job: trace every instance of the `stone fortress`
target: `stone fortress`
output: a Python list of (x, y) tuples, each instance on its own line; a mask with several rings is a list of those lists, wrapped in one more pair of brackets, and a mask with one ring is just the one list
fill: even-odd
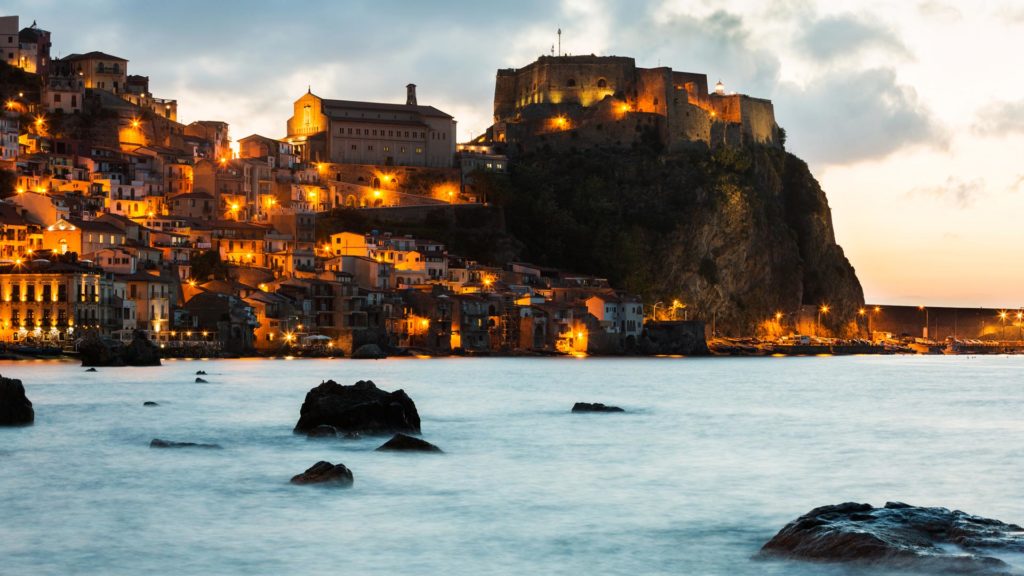
[(544, 56), (520, 69), (498, 69), (494, 97), (494, 124), (478, 141), (504, 144), (523, 151), (539, 147), (555, 149), (573, 147), (627, 147), (653, 136), (670, 151), (696, 142), (709, 146), (752, 144), (782, 145), (771, 101), (740, 94), (727, 94), (721, 81), (709, 92), (707, 74), (674, 71), (669, 67), (639, 68), (632, 57), (586, 55), (582, 56)]

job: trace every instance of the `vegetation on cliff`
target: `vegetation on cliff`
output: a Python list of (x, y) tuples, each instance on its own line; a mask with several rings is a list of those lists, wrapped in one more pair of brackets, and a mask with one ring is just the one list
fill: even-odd
[(606, 277), (616, 286), (643, 296), (648, 305), (679, 299), (687, 304), (688, 316), (716, 322), (719, 332), (748, 335), (779, 311), (789, 318), (803, 305), (829, 304), (831, 311), (822, 321), (837, 333), (847, 332), (864, 298), (854, 270), (835, 241), (827, 198), (803, 161), (777, 148), (757, 146), (660, 154), (650, 150), (616, 151), (589, 150), (571, 153), (539, 153), (516, 158), (510, 175), (492, 177), (485, 185), (490, 200), (503, 208), (507, 232), (524, 244), (520, 257), (528, 261)]

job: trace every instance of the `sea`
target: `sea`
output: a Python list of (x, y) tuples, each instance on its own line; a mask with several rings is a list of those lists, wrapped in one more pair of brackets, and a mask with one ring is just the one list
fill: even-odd
[[(851, 501), (939, 506), (1024, 524), (1024, 356), (848, 356), (776, 358), (478, 358), (356, 360), (320, 359), (169, 360), (161, 367), (84, 369), (72, 361), (0, 362), (0, 375), (22, 379), (37, 416), (33, 427), (0, 428), (0, 575), (86, 574), (121, 575), (347, 574), (352, 575), (812, 575), (883, 574), (877, 570), (754, 558), (761, 546), (789, 521), (818, 506)], [(306, 392), (328, 378), (347, 385), (368, 378), (385, 390), (404, 389), (414, 400), (422, 420), (422, 437), (444, 449), (444, 454), (374, 452), (387, 438), (314, 440), (292, 433)], [(350, 490), (291, 485), (289, 479), (322, 459), (350, 467), (356, 480)], [(573, 414), (570, 407), (580, 400), (621, 406), (623, 414)], [(153, 439), (220, 444), (220, 450), (149, 448)]]

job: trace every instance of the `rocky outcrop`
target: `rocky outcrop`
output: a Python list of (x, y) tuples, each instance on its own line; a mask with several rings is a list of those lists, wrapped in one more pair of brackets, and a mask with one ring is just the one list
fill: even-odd
[(34, 423), (34, 409), (32, 403), (26, 396), (24, 387), (20, 379), (5, 378), (0, 375), (0, 426), (19, 426), (30, 425)]
[(200, 377), (196, 377), (194, 381), (194, 383), (208, 383), (208, 381)]
[(161, 365), (159, 350), (156, 344), (149, 340), (142, 331), (136, 330), (133, 335), (133, 339), (127, 346), (118, 340), (104, 337), (96, 330), (89, 330), (79, 343), (78, 348), (82, 361), (82, 366), (157, 366)]
[(404, 434), (396, 434), (384, 444), (377, 448), (376, 451), (407, 451), (434, 452), (438, 453), (443, 452), (440, 448), (433, 444), (422, 439)]
[(593, 403), (577, 402), (573, 407), (571, 411), (574, 413), (595, 413), (625, 412), (622, 408), (615, 406), (609, 406), (602, 403)]
[(881, 509), (868, 504), (848, 503), (817, 508), (791, 522), (763, 546), (759, 558), (784, 558), (823, 562), (842, 562), (935, 573), (1004, 574), (1009, 566), (992, 554), (1001, 551), (1016, 553), (1024, 552), (1024, 530), (1019, 526), (943, 508), (929, 508), (889, 502)]
[(194, 448), (217, 449), (223, 448), (218, 444), (197, 443), (189, 442), (182, 442), (170, 441), (159, 439), (153, 439), (150, 444), (150, 448)]
[(643, 332), (638, 347), (638, 351), (647, 355), (672, 355), (701, 356), (710, 354), (705, 337), (705, 323), (700, 321), (660, 321), (645, 323)]
[[(645, 149), (531, 153), (518, 156), (509, 175), (488, 175), (480, 185), (495, 187), (484, 192), (503, 208), (508, 232), (525, 245), (518, 257), (531, 262), (607, 277), (613, 286), (641, 295), (646, 306), (679, 299), (687, 308), (675, 311), (680, 321), (686, 317), (714, 324), (718, 334), (748, 335), (779, 310), (789, 316), (803, 305), (829, 304), (833, 311), (821, 321), (835, 334), (848, 333), (864, 300), (862, 289), (852, 266), (836, 243), (828, 200), (804, 161), (774, 147), (754, 147), (680, 150), (669, 153)], [(451, 249), (466, 253), (463, 246), (453, 244)]]
[(353, 351), (351, 358), (354, 359), (383, 359), (387, 357), (387, 354), (376, 344), (364, 344)]
[(152, 401), (145, 401), (142, 406), (151, 407), (155, 407), (160, 405), (156, 402)]
[(351, 471), (343, 464), (332, 464), (329, 462), (321, 461), (308, 468), (306, 471), (291, 478), (290, 483), (299, 485), (316, 484), (328, 486), (345, 488), (353, 486), (354, 481), (354, 477)]
[(330, 425), (340, 432), (355, 432), (371, 434), (383, 434), (401, 432), (420, 433), (420, 420), (415, 404), (403, 390), (389, 392), (381, 390), (371, 381), (360, 381), (348, 387), (329, 380), (310, 390), (300, 410), (300, 417), (294, 429), (296, 433), (307, 433), (319, 425)]

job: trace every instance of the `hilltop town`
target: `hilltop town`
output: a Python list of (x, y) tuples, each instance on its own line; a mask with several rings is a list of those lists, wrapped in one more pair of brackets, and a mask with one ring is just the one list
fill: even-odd
[[(18, 15), (0, 18), (4, 60), (0, 72), (2, 168), (0, 215), (0, 340), (8, 344), (72, 348), (86, 331), (126, 342), (139, 334), (159, 344), (165, 355), (279, 353), (307, 350), (350, 355), (369, 343), (385, 351), (582, 353), (638, 350), (646, 312), (639, 297), (615, 289), (603, 278), (516, 261), (483, 263), (449, 251), (443, 242), (380, 230), (329, 229), (330, 215), (344, 209), (388, 214), (404, 220), (487, 205), (474, 184), (478, 174), (507, 172), (506, 142), (528, 142), (525, 100), (549, 101), (553, 95), (531, 93), (513, 101), (526, 75), (499, 71), (494, 127), (472, 143), (456, 145), (456, 119), (435, 107), (418, 103), (414, 84), (406, 87), (404, 104), (327, 99), (308, 91), (295, 99), (293, 116), (283, 120), (284, 137), (251, 134), (233, 141), (226, 123), (216, 120), (181, 121), (176, 99), (150, 93), (149, 80), (124, 58), (96, 50), (51, 59), (52, 34), (35, 24), (21, 29)], [(678, 124), (677, 115), (701, 111), (697, 133), (727, 95), (698, 95), (705, 85), (687, 75), (683, 101), (668, 104), (678, 73), (632, 70), (631, 60), (610, 58), (606, 78), (581, 77), (576, 88), (586, 93), (571, 110), (557, 111), (575, 126), (586, 125), (586, 114), (626, 114), (611, 102), (627, 91), (631, 125), (651, 122), (650, 114), (672, 110), (666, 126)], [(677, 303), (653, 309), (661, 320), (684, 319), (684, 305)], [(656, 76), (667, 82), (665, 99), (647, 102)], [(532, 66), (553, 70), (547, 57)], [(576, 57), (565, 57), (565, 64), (583, 65)], [(638, 96), (636, 78), (647, 88)]]

